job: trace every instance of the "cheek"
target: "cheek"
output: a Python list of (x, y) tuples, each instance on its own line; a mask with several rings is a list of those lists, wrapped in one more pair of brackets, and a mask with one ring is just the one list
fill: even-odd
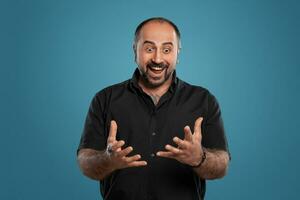
[(138, 52), (137, 53), (137, 62), (141, 64), (143, 64), (147, 62), (150, 58), (150, 56), (144, 53)]
[(169, 64), (173, 66), (175, 66), (177, 61), (177, 54), (172, 54), (174, 55), (171, 55), (166, 59)]
[(137, 60), (138, 64), (141, 66), (145, 66), (145, 64), (146, 64), (148, 60), (144, 57), (139, 57)]

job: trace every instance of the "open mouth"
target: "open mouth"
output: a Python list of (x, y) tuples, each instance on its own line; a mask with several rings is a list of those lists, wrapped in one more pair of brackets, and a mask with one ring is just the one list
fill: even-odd
[(149, 66), (149, 68), (153, 73), (158, 74), (159, 74), (164, 71), (165, 67), (159, 67)]

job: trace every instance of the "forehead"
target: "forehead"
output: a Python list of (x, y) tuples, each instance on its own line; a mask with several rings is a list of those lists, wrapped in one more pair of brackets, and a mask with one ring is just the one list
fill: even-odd
[(177, 36), (175, 31), (174, 29), (169, 23), (165, 22), (153, 21), (154, 22), (149, 22), (143, 26), (140, 32), (139, 39), (142, 42), (147, 41), (145, 40), (151, 41), (156, 43), (167, 42), (171, 42), (175, 44), (176, 39), (177, 41)]

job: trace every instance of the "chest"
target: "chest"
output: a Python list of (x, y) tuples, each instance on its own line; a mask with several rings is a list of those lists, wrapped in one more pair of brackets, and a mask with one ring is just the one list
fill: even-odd
[(160, 103), (156, 106), (152, 103), (150, 97), (149, 99), (134, 95), (123, 97), (122, 96), (110, 103), (108, 110), (107, 108), (106, 123), (109, 124), (110, 120), (116, 120), (118, 127), (117, 136), (117, 140), (124, 140), (126, 145), (124, 146), (132, 146), (134, 150), (133, 154), (138, 153), (143, 155), (152, 156), (159, 150), (163, 150), (165, 145), (168, 144), (175, 145), (171, 139), (176, 136), (182, 139), (184, 138), (184, 132), (183, 130), (185, 126), (190, 126), (192, 131), (193, 131), (195, 120), (200, 116), (205, 117), (207, 109), (205, 101), (192, 96), (186, 97), (184, 98), (177, 95), (172, 96), (166, 99), (161, 99), (162, 103)]

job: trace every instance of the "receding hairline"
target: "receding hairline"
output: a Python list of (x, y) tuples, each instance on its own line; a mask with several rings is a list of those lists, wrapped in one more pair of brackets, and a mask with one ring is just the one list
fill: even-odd
[(145, 20), (138, 25), (135, 31), (134, 46), (137, 43), (140, 37), (140, 33), (144, 26), (150, 23), (162, 23), (160, 24), (166, 23), (170, 25), (174, 30), (175, 31), (178, 42), (179, 49), (181, 47), (180, 40), (180, 36), (181, 38), (180, 32), (177, 26), (171, 21), (165, 18), (161, 17), (154, 17)]

